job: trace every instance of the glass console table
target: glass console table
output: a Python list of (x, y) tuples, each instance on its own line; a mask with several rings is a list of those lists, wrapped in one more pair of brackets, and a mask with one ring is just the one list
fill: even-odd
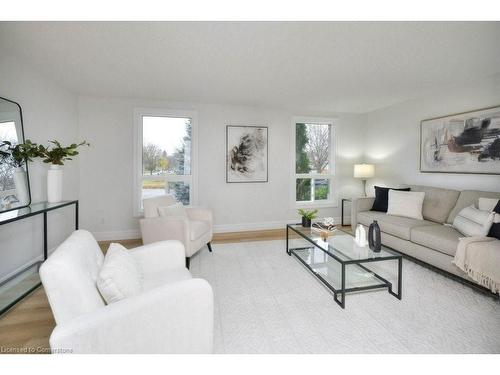
[[(386, 288), (390, 294), (401, 300), (402, 296), (402, 255), (383, 246), (380, 252), (373, 252), (368, 246), (360, 247), (356, 244), (352, 235), (339, 229), (330, 232), (326, 241), (322, 240), (318, 231), (313, 228), (306, 228), (299, 224), (287, 224), (286, 229), (286, 251), (289, 256), (293, 255), (323, 283), (333, 292), (335, 301), (344, 309), (346, 293)], [(397, 262), (397, 276), (394, 275), (397, 280), (397, 292), (393, 292), (393, 283), (379, 274), (385, 270), (378, 267), (373, 267), (376, 263), (392, 261)]]
[[(0, 314), (5, 312), (35, 289), (41, 284), (38, 274), (38, 268), (42, 262), (35, 261), (4, 280), (0, 281)], [(68, 206), (75, 205), (75, 231), (79, 226), (78, 220), (79, 204), (78, 200), (72, 200), (55, 203), (41, 202), (31, 204), (25, 207), (5, 212), (0, 214), (0, 226), (1, 226), (38, 215), (43, 215), (43, 260), (46, 260), (48, 256), (47, 225), (47, 213)], [(2, 255), (0, 251), (0, 260)]]

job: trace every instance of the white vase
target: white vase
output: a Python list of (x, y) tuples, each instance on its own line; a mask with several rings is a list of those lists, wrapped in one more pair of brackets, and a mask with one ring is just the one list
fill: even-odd
[(362, 226), (360, 226), (360, 235), (359, 246), (364, 247), (367, 245), (367, 233), (364, 227)]
[(60, 165), (51, 164), (48, 171), (47, 178), (47, 199), (49, 203), (57, 203), (62, 201), (62, 182), (63, 172)]
[(367, 243), (367, 236), (366, 231), (362, 225), (360, 224), (359, 223), (355, 231), (355, 241), (356, 245), (361, 247), (365, 247)]
[(18, 200), (20, 205), (28, 205), (30, 200), (29, 195), (27, 183), (27, 174), (23, 167), (17, 167), (14, 172), (13, 178), (16, 192), (16, 196)]

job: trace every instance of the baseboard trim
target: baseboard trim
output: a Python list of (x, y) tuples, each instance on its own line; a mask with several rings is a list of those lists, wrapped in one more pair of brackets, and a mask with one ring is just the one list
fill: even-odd
[[(278, 229), (284, 228), (286, 224), (293, 223), (294, 219), (288, 220), (250, 223), (228, 224), (216, 224), (213, 229), (215, 233), (224, 233), (235, 232), (252, 231)], [(102, 231), (96, 231), (92, 232), (97, 241), (110, 241), (121, 240), (140, 239), (141, 237), (140, 230), (135, 230)], [(335, 223), (340, 224), (340, 217), (334, 217)], [(300, 222), (297, 218), (296, 222)]]
[[(291, 220), (278, 221), (264, 222), (252, 223), (230, 224), (224, 224), (214, 225), (214, 233), (223, 233), (234, 232), (251, 231), (264, 230), (279, 229), (283, 228), (288, 224), (295, 222), (300, 222), (299, 218), (298, 220), (290, 219)], [(334, 217), (335, 223), (340, 224), (340, 217)], [(347, 217), (345, 221), (347, 221)]]

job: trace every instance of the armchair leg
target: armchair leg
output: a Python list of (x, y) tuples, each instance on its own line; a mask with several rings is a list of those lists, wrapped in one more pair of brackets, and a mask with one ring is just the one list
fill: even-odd
[(189, 269), (190, 267), (190, 257), (186, 257), (185, 259), (186, 263), (186, 268)]
[(211, 242), (208, 242), (207, 245), (210, 253), (211, 252), (212, 252)]

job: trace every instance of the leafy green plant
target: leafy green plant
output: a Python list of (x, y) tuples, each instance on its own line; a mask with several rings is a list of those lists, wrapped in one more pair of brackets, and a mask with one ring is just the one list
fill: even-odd
[(311, 220), (317, 217), (318, 210), (317, 209), (309, 211), (303, 209), (299, 209), (298, 211), (299, 215), (300, 215), (306, 219)]
[(38, 152), (38, 148), (37, 144), (30, 141), (31, 140), (26, 140), (25, 143), (18, 144), (14, 145), (8, 141), (3, 141), (0, 145), (0, 156), (2, 161), (15, 168), (22, 167), (27, 161), (32, 162), (32, 158), (39, 156)]
[(328, 186), (318, 186), (316, 187), (315, 196), (315, 200), (324, 200), (328, 199), (328, 193), (329, 189)]
[(77, 148), (81, 146), (90, 146), (89, 142), (83, 141), (79, 144), (74, 143), (64, 148), (58, 141), (54, 140), (53, 141), (49, 141), (53, 146), (46, 147), (40, 144), (37, 149), (37, 156), (42, 158), (44, 163), (48, 163), (58, 165), (64, 165), (64, 161), (72, 160), (72, 157), (79, 154)]

